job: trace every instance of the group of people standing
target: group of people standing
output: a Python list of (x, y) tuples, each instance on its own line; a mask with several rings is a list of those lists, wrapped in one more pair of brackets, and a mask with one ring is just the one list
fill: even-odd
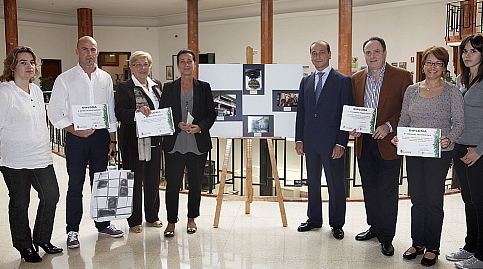
[[(83, 212), (82, 192), (88, 166), (91, 187), (95, 172), (105, 171), (110, 159), (116, 156), (116, 147), (120, 149), (123, 167), (134, 172), (132, 215), (127, 220), (130, 230), (136, 233), (143, 232), (143, 200), (146, 226), (163, 227), (158, 215), (160, 204), (159, 191), (161, 156), (163, 151), (166, 162), (166, 204), (168, 224), (164, 232), (165, 237), (175, 236), (175, 225), (178, 221), (179, 193), (186, 167), (189, 186), (187, 233), (194, 233), (198, 230), (194, 219), (199, 216), (202, 180), (207, 153), (212, 147), (209, 130), (216, 119), (210, 84), (194, 78), (193, 74), (196, 63), (195, 53), (189, 50), (181, 50), (177, 55), (181, 78), (164, 84), (164, 91), (160, 81), (149, 78), (153, 59), (149, 53), (141, 51), (134, 52), (129, 59), (129, 66), (133, 77), (119, 84), (115, 94), (110, 74), (97, 67), (96, 60), (99, 53), (96, 40), (86, 35), (78, 40), (75, 52), (78, 57), (78, 64), (59, 75), (55, 81), (47, 112), (50, 121), (56, 128), (66, 130), (65, 150), (67, 171), (69, 178), (66, 199), (66, 221), (67, 247), (72, 249), (80, 247), (79, 228)], [(0, 87), (0, 169), (9, 191), (9, 218), (13, 245), (26, 262), (40, 262), (39, 246), (48, 254), (61, 253), (63, 249), (50, 244), (56, 208), (60, 195), (51, 155), (43, 94), (39, 87), (32, 83), (38, 75), (38, 65), (35, 53), (30, 47), (20, 46), (11, 51), (6, 57)], [(140, 138), (136, 134), (135, 112), (149, 116), (152, 110), (171, 107), (175, 132), (173, 136)], [(75, 130), (72, 107), (76, 105), (89, 105), (106, 104), (110, 122), (108, 129)], [(28, 211), (31, 186), (38, 192), (39, 204), (33, 234), (29, 228)], [(94, 222), (99, 234), (120, 238), (125, 233), (109, 221)]]
[[(393, 239), (395, 235), (398, 209), (398, 195), (401, 166), (401, 156), (397, 155), (396, 147), (399, 141), (396, 133), (397, 127), (436, 128), (441, 130), (440, 144), (442, 153), (440, 158), (431, 158), (408, 156), (406, 165), (409, 194), (411, 198), (411, 231), (412, 245), (402, 255), (404, 259), (411, 260), (422, 254), (421, 265), (432, 266), (438, 260), (444, 212), (443, 205), (446, 176), (452, 160), (461, 186), (461, 192), (465, 206), (467, 233), (464, 247), (458, 251), (446, 255), (447, 260), (454, 261), (457, 268), (483, 268), (483, 183), (481, 179), (483, 163), (479, 158), (483, 152), (483, 35), (471, 35), (463, 40), (460, 46), (461, 75), (457, 79), (462, 89), (442, 79), (450, 58), (446, 48), (433, 46), (424, 51), (421, 62), (425, 79), (413, 85), (411, 72), (386, 63), (386, 42), (380, 37), (371, 37), (362, 44), (367, 68), (348, 77), (332, 69), (329, 63), (331, 56), (330, 45), (325, 41), (315, 41), (310, 45), (311, 60), (317, 71), (301, 80), (299, 91), (299, 100), (296, 122), (296, 153), (306, 156), (308, 184), (308, 219), (298, 227), (299, 233), (322, 227), (321, 186), (321, 172), (323, 167), (328, 186), (329, 200), (329, 222), (334, 238), (344, 239), (345, 205), (346, 194), (343, 159), (349, 134), (355, 137), (355, 148), (362, 185), (367, 219), (369, 229), (356, 235), (355, 240), (362, 241), (377, 238), (381, 245), (381, 253), (387, 256), (394, 255)], [(363, 134), (355, 131), (346, 132), (339, 129), (344, 104), (377, 109), (374, 134)]]
[[(483, 182), (479, 177), (483, 172), (483, 101), (483, 35), (470, 35), (460, 45), (461, 74), (458, 78), (462, 89), (441, 79), (450, 60), (446, 48), (433, 46), (425, 50), (421, 59), (425, 80), (413, 84), (411, 72), (386, 63), (386, 44), (382, 38), (373, 37), (364, 42), (363, 47), (367, 68), (349, 77), (334, 70), (329, 63), (331, 56), (330, 45), (325, 41), (314, 41), (310, 47), (311, 60), (317, 71), (311, 75), (303, 78), (300, 84), (295, 137), (297, 154), (306, 156), (309, 194), (307, 214), (308, 219), (297, 228), (303, 232), (322, 227), (321, 174), (324, 169), (329, 191), (329, 224), (336, 239), (343, 239), (346, 209), (344, 166), (343, 158), (350, 134), (355, 137), (356, 153), (362, 184), (369, 229), (356, 235), (355, 239), (361, 241), (377, 238), (381, 245), (381, 252), (388, 257), (394, 255), (393, 241), (397, 221), (399, 177), (401, 162), (395, 147), (399, 141), (396, 133), (397, 127), (441, 128), (441, 158), (407, 157), (407, 176), (412, 205), (411, 212), (411, 231), (412, 245), (403, 254), (403, 259), (413, 259), (422, 254), (421, 265), (432, 266), (438, 260), (443, 218), (443, 205), (446, 176), (452, 160), (459, 180), (466, 213), (467, 235), (464, 248), (445, 256), (459, 268), (483, 268)], [(83, 213), (82, 192), (87, 164), (91, 187), (94, 173), (106, 170), (109, 159), (120, 149), (124, 168), (134, 171), (133, 212), (127, 221), (132, 232), (139, 233), (143, 230), (143, 205), (146, 224), (158, 228), (164, 226), (158, 216), (160, 204), (159, 191), (161, 153), (166, 159), (166, 206), (168, 223), (163, 235), (170, 237), (175, 236), (175, 226), (178, 221), (179, 192), (186, 167), (189, 186), (186, 233), (194, 233), (198, 230), (194, 219), (199, 216), (201, 181), (208, 150), (212, 148), (209, 130), (216, 118), (210, 85), (193, 77), (196, 60), (195, 54), (189, 50), (182, 50), (176, 55), (181, 77), (162, 86), (160, 81), (149, 78), (153, 59), (149, 53), (141, 51), (134, 52), (128, 62), (133, 77), (119, 85), (115, 94), (110, 75), (95, 64), (99, 51), (93, 37), (81, 37), (77, 44), (78, 65), (64, 72), (56, 79), (47, 113), (52, 124), (57, 128), (66, 130), (66, 160), (69, 179), (66, 200), (67, 248), (79, 248), (79, 226)], [(9, 218), (13, 244), (26, 262), (40, 262), (39, 247), (50, 254), (64, 251), (50, 243), (56, 208), (60, 195), (51, 155), (42, 92), (32, 81), (39, 75), (36, 55), (30, 47), (21, 46), (12, 50), (6, 57), (0, 87), (0, 169), (9, 191)], [(171, 107), (176, 130), (173, 136), (140, 138), (136, 134), (135, 113), (139, 112), (148, 117), (153, 110)], [(378, 109), (374, 134), (340, 131), (339, 127), (344, 104)], [(108, 104), (109, 129), (76, 130), (73, 124), (72, 105)], [(28, 209), (31, 186), (37, 191), (40, 200), (33, 232), (29, 228)], [(100, 233), (116, 238), (123, 236), (123, 232), (108, 221), (94, 223)]]

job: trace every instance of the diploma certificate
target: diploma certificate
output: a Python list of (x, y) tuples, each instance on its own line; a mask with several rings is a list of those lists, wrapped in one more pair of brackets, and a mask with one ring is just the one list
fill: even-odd
[(140, 112), (135, 113), (135, 117), (137, 130), (139, 138), (143, 138), (153, 136), (164, 136), (171, 135), (175, 132), (171, 108), (169, 107), (163, 109), (151, 110), (150, 116), (146, 117)]
[(377, 113), (377, 109), (375, 108), (358, 107), (354, 106), (344, 105), (343, 108), (342, 117), (340, 126), (340, 130), (347, 131), (351, 131), (355, 130), (357, 132), (369, 134), (373, 134), (375, 130), (376, 118)]
[(93, 128), (94, 129), (105, 129), (109, 128), (109, 122), (108, 104), (95, 104), (93, 105), (72, 105), (72, 112), (75, 130), (85, 130)]
[(421, 128), (401, 127), (397, 127), (397, 134), (399, 142), (398, 143), (397, 152), (399, 155), (441, 158), (441, 148), (440, 144), (441, 130), (432, 128)]

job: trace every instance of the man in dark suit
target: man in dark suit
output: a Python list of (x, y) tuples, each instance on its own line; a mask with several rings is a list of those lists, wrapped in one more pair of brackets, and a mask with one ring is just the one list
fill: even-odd
[(321, 173), (324, 168), (329, 194), (329, 224), (332, 228), (333, 236), (338, 239), (343, 239), (344, 233), (342, 228), (345, 223), (346, 201), (344, 175), (344, 161), (343, 157), (348, 140), (348, 132), (339, 130), (343, 106), (352, 104), (351, 83), (350, 78), (334, 70), (329, 64), (331, 57), (330, 45), (324, 41), (315, 41), (310, 46), (311, 60), (317, 71), (309, 76), (302, 78), (300, 85), (296, 122), (295, 147), (297, 154), (306, 156), (306, 162), (308, 182), (308, 219), (298, 227), (299, 233), (322, 227)]
[(381, 245), (381, 252), (387, 256), (392, 256), (394, 252), (392, 241), (395, 234), (398, 206), (398, 186), (401, 161), (396, 152), (396, 148), (389, 142), (396, 134), (396, 128), (399, 120), (404, 94), (408, 86), (412, 84), (412, 76), (410, 72), (404, 69), (394, 67), (386, 63), (386, 48), (385, 41), (378, 37), (373, 37), (363, 43), (363, 50), (368, 68), (355, 73), (352, 77), (353, 100), (355, 106), (377, 108), (376, 127), (374, 134), (363, 134), (355, 132), (350, 133), (356, 137), (356, 152), (358, 160), (359, 172), (361, 177), (365, 204), (367, 218), (367, 222), (371, 227), (366, 231), (360, 233), (356, 236), (356, 240), (367, 240), (377, 237)]

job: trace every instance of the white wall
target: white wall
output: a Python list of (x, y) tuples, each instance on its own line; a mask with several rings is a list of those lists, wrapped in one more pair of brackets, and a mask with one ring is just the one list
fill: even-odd
[[(445, 45), (446, 6), (444, 0), (433, 0), (419, 1), (408, 0), (353, 9), (353, 56), (359, 57), (359, 65), (365, 65), (361, 47), (364, 40), (375, 35), (383, 37), (387, 41), (388, 53), (387, 62), (407, 61), (409, 70), (414, 72), (415, 64), (410, 62), (410, 57), (432, 45), (445, 46), (451, 52), (450, 47)], [(337, 10), (326, 10), (278, 15), (274, 15), (273, 63), (308, 65), (313, 70), (309, 55), (309, 46), (312, 41), (322, 39), (330, 43), (332, 51), (331, 65), (337, 69), (338, 31), (338, 17)], [(142, 50), (148, 51), (153, 57), (153, 77), (165, 81), (165, 67), (171, 64), (171, 56), (187, 46), (187, 25), (164, 27), (94, 27), (94, 36), (98, 42), (100, 51), (116, 51), (120, 52)], [(254, 17), (213, 22), (199, 23), (199, 48), (201, 53), (212, 52), (216, 53), (216, 63), (245, 63), (245, 48), (249, 45), (260, 51), (260, 17)], [(51, 24), (23, 22), (19, 21), (19, 44), (32, 46), (40, 58), (62, 59), (62, 67), (64, 71), (77, 63), (74, 51), (77, 38), (77, 27)], [(0, 58), (5, 59), (5, 42), (0, 42)], [(260, 52), (254, 58), (255, 63), (260, 62)], [(0, 34), (4, 35), (4, 30), (1, 26)], [(448, 70), (454, 70), (451, 65)]]

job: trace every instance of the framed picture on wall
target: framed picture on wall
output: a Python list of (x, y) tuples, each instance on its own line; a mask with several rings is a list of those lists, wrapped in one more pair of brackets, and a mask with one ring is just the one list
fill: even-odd
[(273, 90), (272, 93), (272, 111), (275, 112), (296, 112), (297, 110), (298, 96), (298, 90)]
[(242, 121), (242, 92), (239, 90), (212, 90), (214, 104), (215, 106), (215, 110), (217, 114), (216, 121)]
[(274, 136), (274, 115), (248, 115), (243, 117), (243, 136), (248, 137), (270, 137)]
[(166, 80), (173, 80), (173, 66), (166, 66)]
[(101, 66), (119, 66), (119, 55), (117, 54), (101, 54)]

